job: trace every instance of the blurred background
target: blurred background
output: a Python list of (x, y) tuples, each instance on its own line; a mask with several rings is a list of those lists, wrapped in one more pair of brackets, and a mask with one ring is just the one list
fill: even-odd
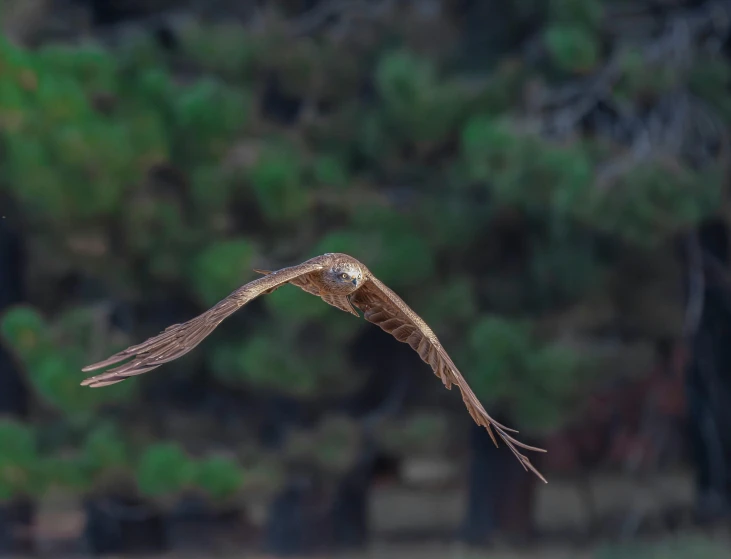
[[(0, 59), (0, 556), (93, 557), (97, 556), (571, 559), (718, 559), (731, 557), (731, 293), (728, 192), (731, 112), (731, 2), (705, 0), (1, 0)], [(471, 421), (456, 390), (448, 392), (416, 353), (377, 328), (290, 286), (253, 302), (225, 322), (192, 353), (149, 374), (103, 389), (82, 389), (80, 368), (200, 313), (255, 275), (251, 268), (281, 268), (328, 251), (345, 251), (364, 262), (429, 322), (490, 413), (548, 454), (528, 453), (550, 482), (544, 485)]]

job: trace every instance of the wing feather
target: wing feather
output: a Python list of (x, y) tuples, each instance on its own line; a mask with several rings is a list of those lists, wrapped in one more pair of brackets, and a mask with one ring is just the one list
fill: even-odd
[(530, 470), (542, 480), (546, 482), (544, 477), (518, 449), (518, 447), (532, 451), (545, 452), (545, 450), (522, 443), (507, 433), (517, 431), (508, 428), (494, 420), (486, 411), (431, 329), (397, 294), (375, 277), (370, 276), (367, 282), (351, 296), (351, 303), (362, 311), (366, 320), (377, 325), (401, 342), (406, 343), (417, 352), (421, 359), (430, 365), (433, 371), (442, 381), (445, 387), (449, 390), (455, 383), (460, 390), (465, 405), (472, 418), (477, 424), (485, 427), (493, 441), (497, 445), (494, 430), (520, 462), (526, 470)]
[(98, 375), (85, 379), (81, 384), (85, 386), (98, 387), (111, 385), (130, 377), (148, 372), (189, 352), (214, 330), (222, 321), (240, 308), (259, 296), (273, 291), (285, 284), (302, 278), (322, 268), (318, 259), (311, 259), (301, 264), (269, 273), (265, 276), (252, 281), (241, 287), (200, 315), (184, 323), (170, 326), (158, 335), (138, 344), (119, 352), (104, 360), (84, 367), (82, 371), (87, 372), (100, 369), (132, 358), (131, 361)]

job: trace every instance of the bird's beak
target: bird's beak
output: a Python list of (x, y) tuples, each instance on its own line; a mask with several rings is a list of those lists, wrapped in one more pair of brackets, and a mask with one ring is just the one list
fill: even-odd
[(358, 279), (357, 281), (357, 279), (353, 279), (352, 282), (353, 285), (357, 286)]

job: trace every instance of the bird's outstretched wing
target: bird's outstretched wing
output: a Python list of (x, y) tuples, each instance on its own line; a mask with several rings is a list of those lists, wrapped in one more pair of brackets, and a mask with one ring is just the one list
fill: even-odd
[(378, 279), (371, 276), (368, 281), (351, 296), (351, 303), (364, 312), (364, 319), (377, 325), (403, 343), (408, 343), (441, 379), (448, 390), (456, 383), (461, 392), (463, 400), (472, 418), (477, 424), (485, 427), (496, 445), (497, 441), (492, 431), (494, 429), (526, 470), (530, 470), (546, 483), (545, 479), (525, 455), (518, 451), (517, 447), (538, 452), (545, 452), (545, 450), (523, 444), (508, 434), (518, 432), (502, 425), (490, 417), (431, 329), (400, 297)]
[(259, 296), (273, 291), (285, 284), (321, 269), (322, 265), (314, 258), (299, 265), (282, 269), (252, 281), (241, 287), (200, 315), (184, 323), (172, 325), (159, 334), (139, 344), (128, 348), (104, 360), (84, 367), (82, 371), (87, 372), (103, 368), (131, 358), (132, 360), (106, 372), (86, 379), (80, 383), (84, 386), (97, 387), (106, 386), (120, 382), (128, 377), (137, 375), (150, 371), (191, 351), (225, 319), (247, 303)]

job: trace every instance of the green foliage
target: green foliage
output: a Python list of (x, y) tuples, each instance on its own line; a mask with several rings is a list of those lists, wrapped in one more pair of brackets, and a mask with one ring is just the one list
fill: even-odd
[(696, 223), (720, 206), (723, 180), (720, 168), (709, 168), (702, 171), (696, 171), (686, 167), (681, 167), (671, 161), (645, 160), (629, 170), (608, 188), (596, 191), (590, 205), (586, 206), (586, 219), (599, 228), (641, 246), (653, 246), (677, 231)]
[(278, 147), (265, 151), (249, 172), (249, 178), (258, 202), (259, 206), (265, 217), (273, 223), (278, 223), (299, 218), (307, 211), (310, 203), (309, 193), (305, 189), (302, 178), (303, 170), (299, 156), (291, 149)]
[(188, 85), (176, 84), (162, 61), (146, 43), (135, 43), (115, 56), (95, 45), (74, 47), (46, 46), (31, 54), (4, 43), (0, 57), (0, 64), (7, 69), (0, 81), (0, 91), (5, 102), (0, 113), (0, 137), (7, 153), (1, 177), (32, 218), (61, 230), (73, 223), (78, 227), (103, 218), (122, 215), (134, 221), (136, 213), (130, 211), (129, 191), (141, 183), (151, 164), (168, 161), (182, 168), (210, 164), (220, 158), (234, 136), (247, 121), (249, 100), (246, 90), (232, 88), (212, 77), (200, 79)]
[(212, 305), (226, 296), (232, 291), (246, 281), (247, 277), (251, 275), (251, 262), (254, 256), (254, 249), (249, 241), (245, 239), (231, 239), (207, 247), (202, 250), (192, 259), (189, 280), (196, 296), (202, 305), (207, 307)]
[[(601, 290), (605, 271), (613, 264), (596, 250), (595, 236), (614, 246), (655, 244), (698, 222), (721, 206), (721, 169), (692, 170), (683, 161), (633, 160), (603, 185), (596, 178), (623, 156), (618, 147), (579, 137), (561, 145), (522, 128), (520, 103), (537, 74), (525, 58), (509, 52), (484, 79), (466, 82), (449, 70), (452, 53), (435, 60), (392, 45), (410, 43), (398, 36), (340, 42), (303, 37), (292, 43), (276, 30), (254, 36), (229, 23), (189, 25), (182, 34), (182, 51), (163, 53), (149, 37), (125, 40), (113, 51), (91, 43), (23, 50), (0, 38), (0, 196), (12, 199), (34, 252), (28, 273), (53, 283), (70, 272), (105, 284), (115, 297), (140, 302), (165, 292), (189, 293), (202, 308), (213, 304), (252, 277), (253, 260), (260, 251), (288, 263), (326, 252), (347, 252), (362, 260), (438, 330), (483, 399), (505, 405), (519, 423), (541, 432), (561, 423), (588, 367), (571, 349), (538, 337), (531, 319), (579, 304), (592, 289)], [(63, 308), (47, 319), (31, 305), (11, 308), (0, 318), (0, 337), (24, 370), (38, 402), (52, 410), (54, 448), (33, 467), (36, 431), (16, 426), (0, 428), (0, 452), (8, 436), (0, 498), (7, 499), (54, 483), (82, 493), (135, 478), (141, 494), (164, 501), (192, 488), (220, 503), (247, 489), (282, 485), (277, 455), (271, 465), (248, 468), (218, 456), (193, 461), (176, 445), (143, 441), (98, 420), (107, 404), (123, 404), (134, 414), (134, 381), (94, 391), (79, 386), (79, 367), (131, 341), (104, 338), (98, 319), (80, 305)], [(214, 339), (205, 353), (207, 368), (221, 383), (312, 400), (351, 389), (360, 376), (349, 356), (352, 341), (368, 324), (288, 285), (257, 303), (256, 328)], [(555, 78), (596, 69), (603, 54), (603, 8), (600, 0), (526, 0), (510, 9), (517, 19), (547, 14), (543, 36)], [(620, 62), (620, 79), (613, 85), (614, 100), (629, 109), (675, 87), (685, 88), (707, 102), (710, 114), (731, 115), (727, 91), (731, 74), (728, 63), (714, 59), (694, 61), (687, 77), (662, 64), (648, 65), (638, 51), (627, 48)], [(348, 468), (360, 445), (358, 428), (344, 418), (328, 418), (286, 452), (304, 454), (309, 465), (336, 474)], [(432, 450), (441, 443), (445, 422), (423, 415), (391, 424), (381, 443), (398, 449)], [(258, 76), (275, 75), (288, 96), (303, 102), (305, 116), (294, 126), (271, 122), (259, 109)], [(360, 94), (372, 82), (375, 96)], [(486, 308), (505, 316), (484, 315)]]
[(228, 147), (229, 141), (241, 128), (246, 121), (248, 114), (248, 98), (240, 90), (232, 89), (217, 80), (207, 78), (196, 82), (173, 97), (175, 104), (172, 108), (175, 118), (173, 131), (181, 140), (178, 145), (178, 160), (182, 163), (192, 164), (220, 158)]
[(448, 424), (444, 417), (437, 414), (436, 413), (414, 413), (407, 417), (383, 422), (377, 428), (376, 435), (378, 442), (385, 451), (398, 456), (408, 456), (417, 453), (427, 453), (434, 451), (442, 450), (449, 436)]
[(583, 27), (564, 23), (557, 23), (549, 26), (545, 32), (546, 45), (553, 62), (561, 70), (572, 72), (588, 72), (596, 66), (600, 55), (597, 38), (588, 30)]
[(355, 463), (361, 450), (362, 443), (360, 427), (357, 422), (346, 416), (335, 415), (325, 417), (318, 427), (314, 443), (315, 459), (318, 466), (325, 471), (337, 474), (343, 474), (350, 470)]
[(0, 502), (7, 502), (19, 497), (32, 497), (42, 493), (45, 481), (37, 448), (36, 434), (31, 426), (8, 419), (0, 419)]
[(632, 102), (637, 99), (657, 96), (662, 93), (668, 92), (678, 85), (679, 76), (671, 65), (659, 63), (648, 64), (646, 58), (638, 49), (629, 48), (624, 50), (620, 59), (620, 76), (613, 89), (613, 93), (616, 99), (625, 102)]
[(463, 324), (474, 318), (477, 308), (475, 290), (469, 278), (458, 278), (448, 284), (437, 287), (436, 292), (427, 299), (420, 313), (428, 323), (434, 324), (438, 323), (447, 324), (454, 323)]
[(125, 401), (133, 392), (133, 386), (115, 385), (108, 391), (87, 390), (79, 385), (80, 377), (73, 375), (88, 361), (84, 348), (88, 347), (94, 320), (88, 311), (73, 308), (57, 317), (53, 324), (48, 324), (40, 314), (32, 307), (21, 305), (9, 308), (0, 318), (0, 331), (3, 341), (17, 356), (25, 369), (32, 386), (41, 400), (71, 417), (90, 419), (91, 413), (106, 403)]
[(141, 495), (150, 498), (164, 500), (178, 496), (185, 491), (191, 488), (195, 478), (195, 464), (178, 444), (161, 442), (149, 446), (139, 459), (135, 471), (137, 487)]
[(195, 213), (203, 226), (212, 230), (218, 227), (221, 220), (227, 220), (227, 207), (234, 195), (235, 183), (235, 177), (233, 173), (227, 171), (216, 165), (199, 165), (191, 171), (190, 188), (189, 194), (192, 205), (201, 211)]
[(599, 63), (600, 53), (599, 33), (603, 14), (603, 7), (600, 0), (550, 0), (549, 5), (549, 22), (544, 33), (545, 43), (552, 61), (558, 69), (567, 72), (576, 72), (581, 73), (591, 71)]
[[(300, 356), (295, 353), (294, 346), (290, 345), (292, 339), (291, 335), (282, 340), (276, 341), (271, 338), (271, 330), (250, 336), (247, 340), (223, 343), (213, 349), (210, 361), (212, 370), (221, 380), (235, 385), (242, 383), (256, 386), (260, 388), (279, 390), (294, 394), (304, 395), (313, 393), (316, 387), (316, 379), (306, 373), (305, 366)], [(291, 348), (283, 351), (282, 346)]]
[(103, 423), (91, 430), (85, 438), (82, 449), (82, 460), (84, 473), (89, 479), (96, 480), (108, 476), (119, 475), (127, 471), (131, 464), (130, 452), (127, 444), (118, 429), (112, 424)]
[(726, 542), (701, 536), (681, 536), (654, 543), (645, 542), (639, 543), (605, 545), (596, 552), (595, 559), (682, 559), (688, 557), (692, 557), (700, 559), (722, 559), (728, 555), (728, 546)]
[(91, 486), (90, 479), (87, 477), (83, 467), (83, 462), (77, 455), (70, 454), (65, 456), (61, 455), (55, 456), (44, 456), (39, 464), (42, 468), (44, 472), (44, 476), (48, 484), (56, 488), (70, 492), (76, 495), (83, 495)]
[(301, 321), (321, 319), (332, 316), (331, 314), (332, 310), (320, 299), (309, 294), (298, 288), (286, 286), (277, 290), (266, 297), (265, 302), (268, 307), (279, 320), (287, 319)]
[(285, 461), (296, 467), (315, 467), (326, 472), (331, 475), (337, 475), (345, 473), (351, 469), (358, 457), (362, 447), (361, 430), (356, 421), (344, 416), (335, 415), (327, 416), (318, 424), (314, 430), (297, 430), (290, 432), (287, 438), (283, 454)]
[(526, 283), (524, 287), (530, 306), (536, 309), (547, 309), (560, 307), (582, 298), (602, 284), (606, 265), (598, 255), (595, 239), (576, 221), (556, 220), (549, 227), (548, 231), (537, 232), (531, 239), (530, 245), (531, 253), (525, 276)]
[(556, 22), (577, 24), (587, 29), (598, 29), (601, 23), (604, 13), (604, 11), (601, 0), (550, 0), (549, 5), (549, 16), (551, 20)]
[(423, 238), (414, 233), (407, 233), (390, 239), (383, 235), (380, 239), (380, 249), (370, 267), (384, 282), (395, 287), (419, 283), (425, 277), (431, 277), (436, 269), (436, 265), (432, 251)]
[[(360, 259), (372, 258), (375, 254), (377, 247), (373, 232), (346, 230), (336, 230), (323, 235), (315, 246), (313, 252), (318, 254), (333, 253), (343, 253), (350, 254)], [(365, 254), (365, 256), (357, 256), (360, 254)]]
[(471, 364), (469, 378), (477, 395), (486, 402), (507, 404), (514, 413), (518, 422), (535, 432), (554, 429), (567, 419), (566, 411), (572, 409), (569, 405), (579, 390), (578, 373), (586, 368), (579, 355), (568, 347), (542, 341), (536, 338), (531, 323), (525, 320), (511, 320), (496, 316), (486, 316), (478, 321), (471, 330), (468, 350)]
[(50, 349), (50, 341), (47, 336), (48, 332), (45, 320), (35, 308), (25, 305), (19, 305), (10, 308), (3, 313), (0, 323), (0, 332), (4, 343), (15, 351), (21, 359), (31, 362), (37, 361), (38, 355)]
[(731, 123), (731, 99), (728, 95), (728, 89), (731, 84), (731, 65), (728, 61), (718, 58), (709, 58), (697, 62), (691, 70), (689, 77), (689, 87), (692, 92), (707, 101), (721, 116), (727, 124)]
[(237, 494), (242, 489), (244, 482), (244, 474), (240, 466), (233, 460), (220, 456), (211, 456), (196, 462), (196, 471), (194, 477), (194, 483), (200, 489), (214, 502), (222, 502)]
[(313, 164), (313, 173), (316, 184), (326, 186), (332, 186), (342, 188), (347, 188), (349, 179), (347, 169), (341, 160), (331, 155), (323, 155), (316, 158)]
[(240, 24), (232, 23), (223, 23), (211, 25), (202, 25), (195, 23), (183, 29), (181, 35), (182, 50), (186, 57), (198, 65), (205, 71), (217, 74), (231, 80), (240, 81), (250, 78), (257, 52), (257, 47)]
[(573, 213), (585, 203), (593, 184), (592, 163), (582, 144), (563, 146), (551, 144), (534, 135), (515, 131), (509, 121), (477, 115), (468, 120), (462, 132), (461, 151), (471, 179), (481, 181), (487, 181), (497, 202), (505, 205), (522, 208), (540, 215), (545, 213), (560, 215)]
[(649, 160), (632, 165), (608, 187), (595, 185), (596, 164), (587, 145), (580, 143), (564, 146), (549, 143), (534, 135), (516, 131), (509, 121), (476, 115), (465, 126), (462, 133), (462, 155), (471, 178), (488, 184), (497, 203), (547, 217), (552, 226), (559, 226), (568, 219), (580, 220), (584, 225), (642, 245), (653, 244), (709, 214), (720, 202), (720, 175), (715, 167), (697, 171), (663, 160)]
[[(369, 134), (385, 134), (384, 141), (391, 137), (400, 141), (443, 142), (455, 128), (463, 114), (466, 95), (451, 82), (440, 80), (436, 69), (430, 60), (419, 58), (407, 51), (387, 51), (379, 61), (375, 71), (376, 87), (383, 103), (382, 112), (377, 118), (383, 118), (381, 131), (372, 130)], [(376, 125), (377, 121), (371, 121)]]
[(404, 231), (400, 229), (391, 231), (372, 222), (361, 230), (347, 230), (336, 231), (322, 237), (315, 249), (316, 253), (339, 252), (350, 254), (367, 263), (369, 268), (384, 282), (394, 287), (413, 285), (425, 277), (431, 276), (436, 268), (433, 252), (424, 238), (409, 230)]
[[(307, 325), (280, 323), (278, 329), (270, 322), (246, 339), (225, 342), (211, 350), (210, 365), (213, 372), (222, 380), (230, 384), (254, 386), (259, 389), (276, 391), (304, 398), (315, 397), (325, 388), (333, 389), (343, 383), (342, 372), (348, 370), (345, 349), (323, 339), (302, 343), (300, 336), (306, 332)], [(343, 313), (339, 310), (329, 309), (331, 313)], [(325, 352), (324, 343), (331, 345)], [(322, 305), (327, 308), (324, 302), (318, 301)]]

